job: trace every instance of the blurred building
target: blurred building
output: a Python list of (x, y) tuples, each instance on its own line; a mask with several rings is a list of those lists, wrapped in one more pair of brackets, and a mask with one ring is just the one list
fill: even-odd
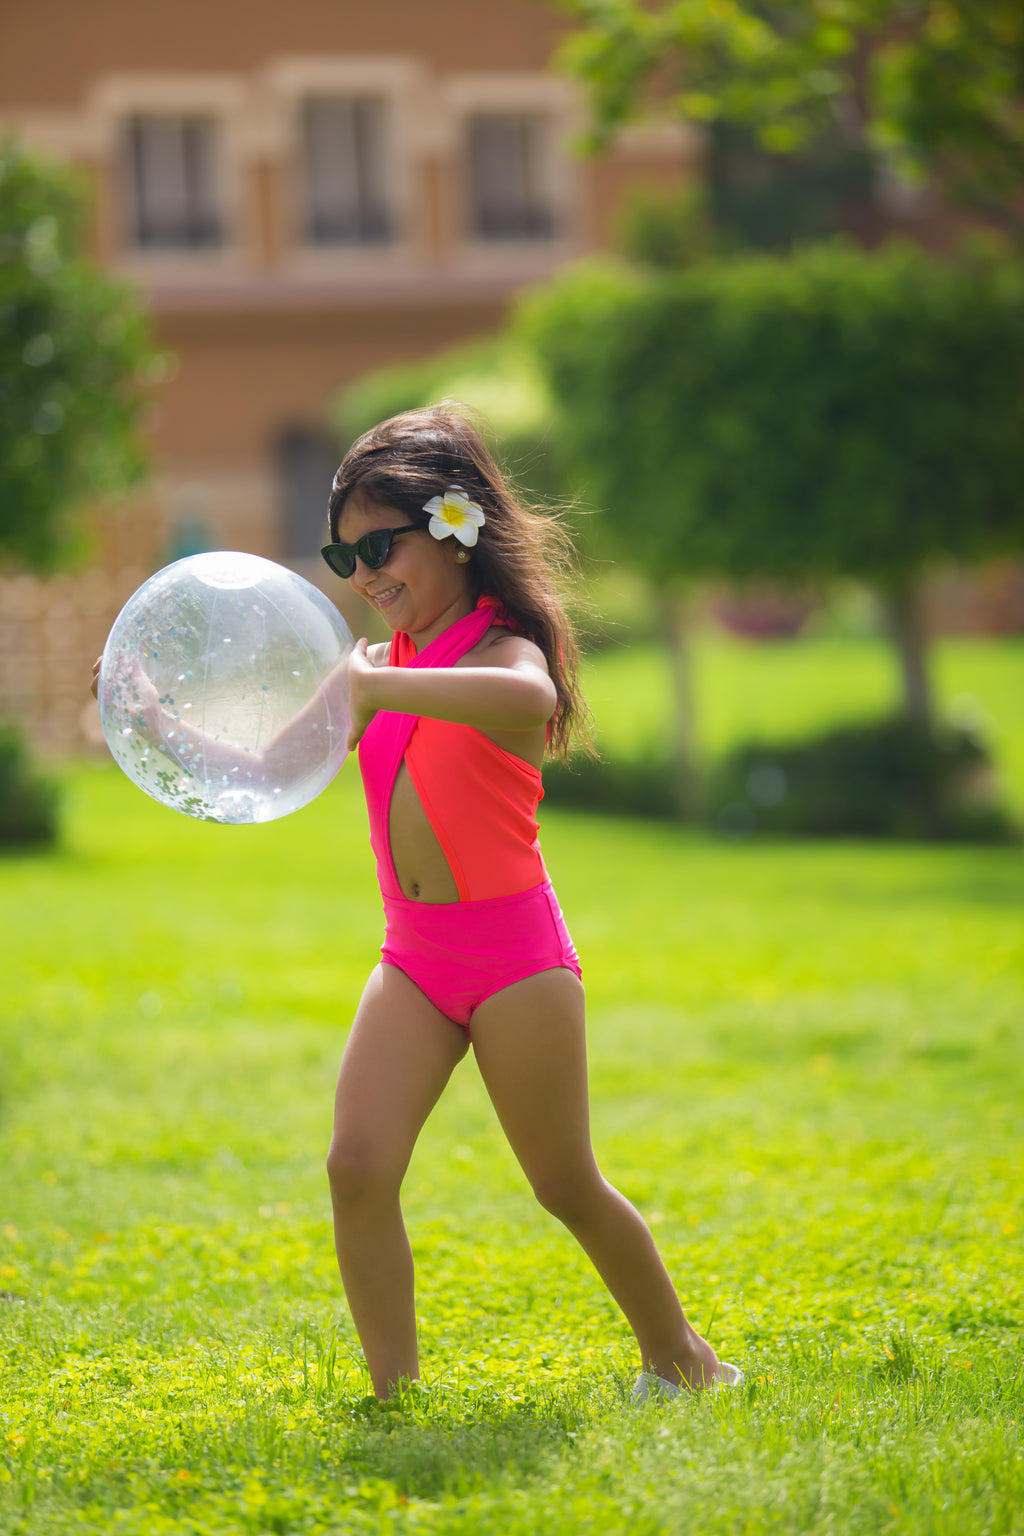
[(583, 119), (572, 87), (547, 68), (566, 21), (541, 0), (289, 0), (176, 0), (25, 0), (5, 9), (0, 68), (0, 120), (29, 147), (81, 166), (95, 191), (94, 254), (101, 263), (139, 283), (174, 362), (150, 420), (156, 477), (126, 504), (94, 511), (98, 554), (90, 569), (44, 581), (19, 575), (0, 578), (0, 714), (23, 718), (40, 748), (71, 752), (95, 739), (95, 712), (86, 701), (90, 666), (119, 607), (146, 576), (168, 560), (204, 547), (245, 548), (291, 564), (318, 582), (325, 504), (338, 453), (329, 422), (332, 402), (343, 384), (381, 364), (422, 356), (497, 327), (515, 291), (572, 258), (607, 246), (624, 197), (635, 183), (667, 184), (693, 172), (698, 146), (680, 130), (626, 135), (613, 154), (593, 162), (574, 159), (567, 144)]

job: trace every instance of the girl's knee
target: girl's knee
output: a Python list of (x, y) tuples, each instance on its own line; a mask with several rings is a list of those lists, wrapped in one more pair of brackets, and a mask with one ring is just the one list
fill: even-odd
[(534, 1194), (543, 1208), (570, 1228), (584, 1222), (594, 1211), (608, 1188), (596, 1166), (573, 1169), (561, 1169), (547, 1170), (532, 1177), (531, 1184)]
[(348, 1204), (364, 1201), (375, 1201), (397, 1194), (401, 1184), (403, 1170), (394, 1169), (386, 1159), (372, 1146), (365, 1141), (334, 1135), (327, 1157), (327, 1172), (333, 1200), (337, 1203)]

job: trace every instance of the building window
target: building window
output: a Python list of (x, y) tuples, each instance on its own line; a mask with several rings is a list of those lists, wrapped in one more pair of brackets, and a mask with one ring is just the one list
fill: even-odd
[(127, 128), (127, 152), (132, 214), (130, 235), (133, 245), (143, 249), (185, 249), (218, 247), (224, 240), (224, 223), (220, 197), (220, 124), (209, 115), (149, 114), (132, 117)]
[(320, 550), (329, 540), (327, 509), (334, 475), (340, 459), (339, 447), (333, 437), (321, 428), (296, 426), (284, 431), (277, 440), (275, 452), (283, 518), (282, 543), (285, 558), (293, 560), (317, 559)]
[(356, 245), (385, 243), (394, 237), (394, 227), (389, 190), (389, 136), (387, 106), (382, 99), (370, 96), (309, 98), (303, 105), (302, 123), (306, 194), (305, 239), (319, 245)]
[(555, 199), (552, 183), (553, 163), (549, 122), (545, 116), (534, 113), (477, 113), (468, 120), (468, 137), (471, 233), (477, 238), (490, 241), (549, 239), (556, 233)]

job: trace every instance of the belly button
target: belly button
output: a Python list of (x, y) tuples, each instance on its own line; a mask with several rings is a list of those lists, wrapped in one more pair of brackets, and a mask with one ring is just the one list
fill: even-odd
[(414, 883), (412, 886), (412, 894), (414, 899), (419, 899), (420, 893), (420, 888), (419, 884)]

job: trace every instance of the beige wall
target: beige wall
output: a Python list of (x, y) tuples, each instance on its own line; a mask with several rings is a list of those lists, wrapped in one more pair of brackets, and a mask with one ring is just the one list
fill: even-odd
[(415, 56), (439, 68), (460, 69), (480, 64), (490, 67), (543, 69), (566, 23), (552, 7), (534, 0), (410, 0), (196, 0), (25, 0), (4, 8), (4, 47), (0, 56), (0, 99), (19, 108), (58, 108), (76, 104), (83, 82), (108, 72), (127, 69), (170, 70), (200, 67), (210, 71), (250, 70), (265, 64), (269, 56), (352, 54), (374, 51)]
[(338, 388), (378, 365), (428, 354), (466, 337), (496, 329), (503, 305), (493, 300), (403, 309), (385, 305), (317, 307), (296, 311), (161, 315), (159, 322), (160, 339), (175, 353), (178, 363), (171, 379), (163, 386), (151, 428), (161, 459), (190, 465), (220, 462), (261, 461), (274, 433), (291, 422), (323, 422)]

